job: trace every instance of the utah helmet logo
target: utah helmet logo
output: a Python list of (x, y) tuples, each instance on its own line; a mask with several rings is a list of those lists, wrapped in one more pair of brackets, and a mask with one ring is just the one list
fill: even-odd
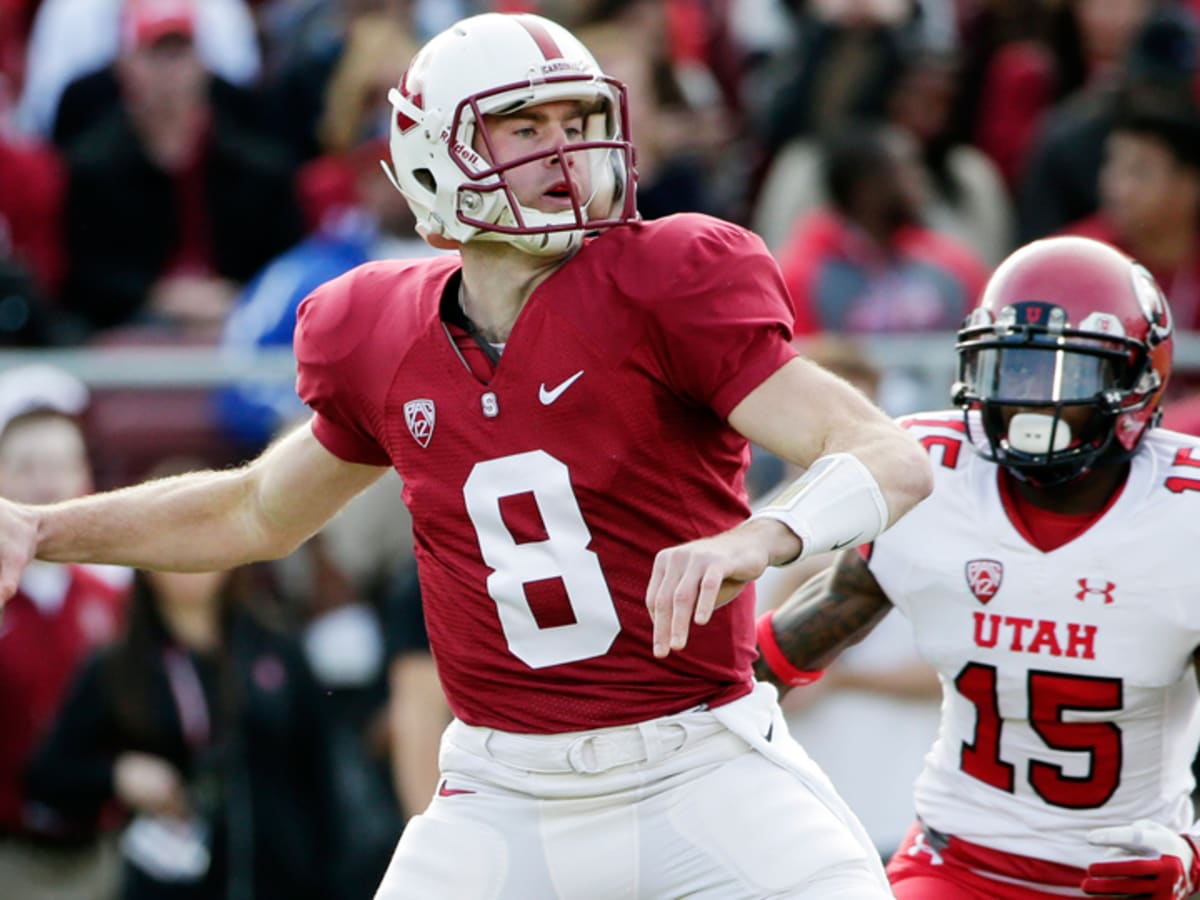
[(1143, 266), (1134, 264), (1131, 269), (1134, 290), (1143, 314), (1150, 326), (1150, 345), (1155, 346), (1170, 336), (1173, 330), (1173, 322), (1170, 308), (1162, 292), (1154, 278)]
[(407, 401), (404, 406), (404, 412), (407, 425), (410, 432), (419, 445), (424, 448), (429, 445), (435, 425), (435, 408), (432, 400), (423, 398)]
[(1001, 585), (1003, 573), (1003, 566), (1001, 562), (989, 559), (978, 559), (967, 562), (965, 569), (966, 580), (971, 591), (980, 602), (986, 604), (995, 596)]

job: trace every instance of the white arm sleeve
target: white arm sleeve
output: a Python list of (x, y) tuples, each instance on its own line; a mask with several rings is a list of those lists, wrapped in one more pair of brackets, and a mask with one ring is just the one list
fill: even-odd
[(751, 518), (770, 518), (780, 521), (801, 539), (802, 545), (798, 560), (814, 554), (867, 543), (883, 532), (889, 520), (887, 503), (873, 475), (857, 457), (848, 453), (835, 453), (821, 457), (801, 476), (765, 506), (753, 514)]

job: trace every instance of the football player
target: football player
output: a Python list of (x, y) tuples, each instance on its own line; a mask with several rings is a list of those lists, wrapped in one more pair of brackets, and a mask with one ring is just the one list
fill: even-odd
[[(185, 477), (50, 510), (0, 507), (0, 578), (7, 585), (26, 558), (101, 558), (155, 568), (205, 569), (287, 552), (389, 466), (399, 470), (410, 510), (430, 641), (455, 719), (442, 741), (442, 779), (427, 811), (409, 822), (378, 897), (471, 900), (781, 897), (867, 900), (891, 895), (876, 854), (849, 810), (786, 732), (771, 688), (753, 683), (753, 581), (767, 565), (872, 539), (931, 490), (930, 462), (914, 440), (845, 383), (798, 357), (789, 345), (791, 306), (776, 266), (761, 241), (741, 228), (697, 214), (637, 222), (634, 160), (623, 86), (603, 74), (572, 34), (538, 16), (487, 14), (461, 21), (425, 45), (392, 93), (391, 172), (430, 244), (460, 252), (423, 261), (371, 262), (317, 289), (302, 305), (295, 338), (299, 394), (315, 410), (311, 421), (241, 470)], [(743, 480), (749, 439), (808, 469), (764, 515), (749, 519)]]
[(1146, 270), (1106, 243), (1061, 236), (1020, 248), (998, 268), (957, 340), (960, 374), (954, 396), (961, 411), (914, 415), (902, 423), (932, 455), (936, 489), (918, 509), (870, 545), (840, 555), (833, 567), (801, 587), (780, 609), (759, 619), (760, 676), (783, 687), (813, 679), (837, 651), (862, 637), (895, 606), (910, 618), (921, 653), (938, 670), (944, 693), (939, 734), (914, 788), (918, 820), (887, 868), (898, 899), (1021, 900), (1070, 896), (1182, 898), (1199, 888), (1190, 764), (1200, 739), (1196, 654), (1200, 639), (1200, 591), (1190, 559), (1200, 545), (1200, 441), (1155, 427), (1172, 360), (1172, 321), (1165, 297)]

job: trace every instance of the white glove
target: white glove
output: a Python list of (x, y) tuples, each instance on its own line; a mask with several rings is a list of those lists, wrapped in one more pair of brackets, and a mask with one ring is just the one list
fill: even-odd
[(1140, 819), (1130, 825), (1101, 828), (1088, 833), (1088, 841), (1095, 845), (1110, 848), (1105, 860), (1089, 865), (1081, 887), (1086, 894), (1093, 896), (1129, 896), (1144, 897), (1150, 900), (1183, 900), (1191, 894), (1200, 878), (1200, 874), (1195, 845), (1190, 836), (1179, 835), (1165, 826), (1147, 819)]

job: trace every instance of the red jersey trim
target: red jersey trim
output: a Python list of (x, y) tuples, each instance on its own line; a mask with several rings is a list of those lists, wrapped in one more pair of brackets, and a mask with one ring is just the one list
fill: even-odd
[(1110, 498), (1103, 508), (1094, 513), (1070, 514), (1058, 513), (1040, 508), (1023, 499), (1011, 484), (1010, 477), (1003, 468), (998, 467), (997, 477), (1000, 499), (1007, 516), (1014, 527), (1028, 543), (1045, 553), (1050, 552), (1070, 542), (1083, 534), (1109, 511), (1122, 494), (1125, 486), (1124, 481)]
[[(910, 877), (915, 877), (927, 866), (963, 869), (976, 876), (1033, 890), (1040, 888), (1047, 893), (1061, 893), (1052, 889), (1067, 889), (1066, 896), (1084, 896), (1079, 886), (1086, 875), (1085, 869), (1056, 862), (996, 850), (952, 836), (941, 834), (918, 823), (912, 826), (901, 846), (887, 866), (889, 879), (898, 884)], [(1009, 897), (1010, 890), (998, 894)]]

